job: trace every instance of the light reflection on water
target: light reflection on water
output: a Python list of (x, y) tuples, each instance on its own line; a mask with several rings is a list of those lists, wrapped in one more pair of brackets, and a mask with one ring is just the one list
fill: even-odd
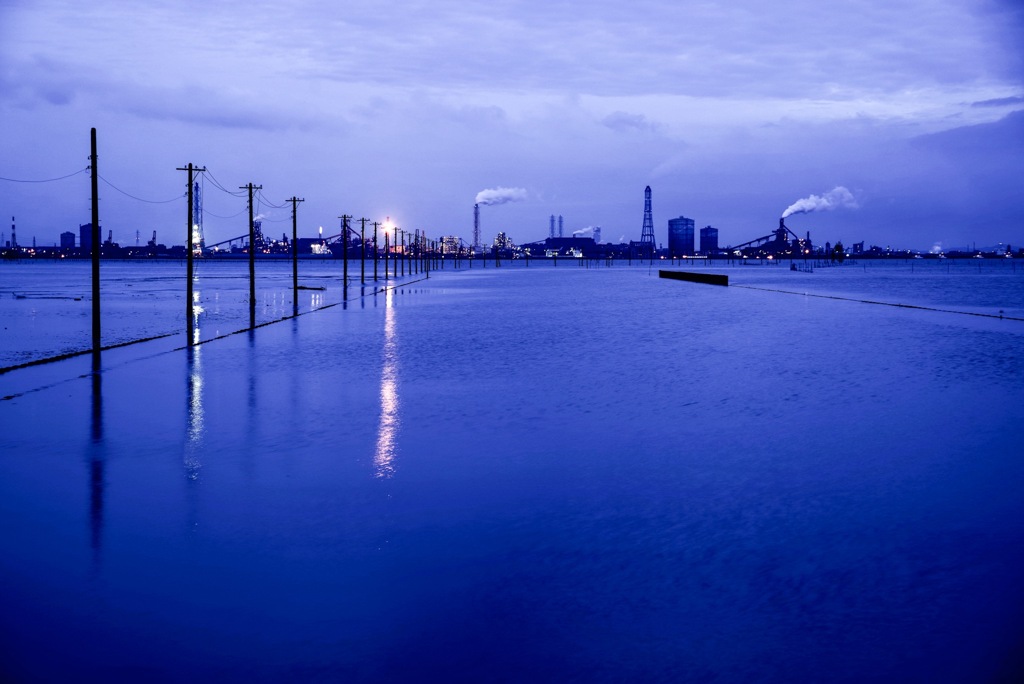
[(394, 463), (396, 435), (399, 424), (399, 401), (397, 389), (397, 373), (398, 353), (395, 326), (394, 289), (388, 289), (386, 293), (385, 306), (385, 329), (380, 390), (380, 416), (376, 449), (374, 460), (376, 476), (380, 478), (391, 478), (395, 471)]
[(202, 466), (200, 456), (203, 444), (204, 430), (203, 383), (202, 351), (200, 346), (196, 346), (189, 349), (189, 372), (187, 397), (188, 427), (184, 463), (186, 475), (189, 480), (197, 480)]

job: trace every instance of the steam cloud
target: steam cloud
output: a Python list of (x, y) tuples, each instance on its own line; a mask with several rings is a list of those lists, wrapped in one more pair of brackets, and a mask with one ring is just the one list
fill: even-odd
[(593, 226), (589, 226), (572, 232), (572, 236), (580, 235), (586, 233), (592, 233), (594, 228)]
[(481, 205), (497, 205), (512, 202), (524, 201), (527, 197), (527, 191), (522, 188), (513, 188), (497, 187), (499, 188), (486, 189), (479, 192), (476, 196), (475, 203)]
[(787, 208), (781, 216), (785, 218), (793, 214), (830, 210), (841, 207), (855, 209), (859, 206), (851, 192), (843, 186), (838, 186), (821, 196), (814, 195), (798, 200)]

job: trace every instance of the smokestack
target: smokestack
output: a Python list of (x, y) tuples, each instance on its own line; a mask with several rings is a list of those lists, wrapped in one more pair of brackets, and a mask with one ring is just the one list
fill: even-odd
[(555, 235), (555, 215), (550, 215), (550, 222), (549, 237), (554, 239)]
[(559, 214), (558, 219), (558, 238), (562, 238), (564, 234), (563, 231), (563, 216)]
[(474, 204), (474, 218), (473, 241), (474, 252), (478, 250), (480, 246), (480, 237), (479, 214), (479, 204)]

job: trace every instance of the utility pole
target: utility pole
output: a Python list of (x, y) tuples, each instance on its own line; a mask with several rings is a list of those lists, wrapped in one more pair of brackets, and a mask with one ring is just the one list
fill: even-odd
[(305, 201), (294, 196), (286, 200), (292, 203), (292, 262), (293, 267), (292, 272), (293, 278), (293, 314), (298, 315), (298, 286), (297, 249), (297, 203)]
[(405, 274), (406, 262), (407, 245), (406, 241), (407, 233), (408, 232), (400, 230), (400, 239), (402, 247), (401, 256), (402, 257), (401, 264), (401, 274), (404, 278)]
[(195, 222), (193, 190), (194, 172), (204, 172), (206, 167), (198, 168), (190, 163), (185, 167), (177, 167), (177, 171), (187, 171), (188, 175), (187, 186), (187, 246), (186, 323), (187, 345), (191, 347), (195, 344), (194, 292), (194, 227)]
[(398, 239), (399, 230), (397, 226), (395, 226), (393, 236), (393, 246), (394, 250), (393, 265), (393, 272), (392, 277), (397, 280), (398, 276), (398, 260), (399, 256), (398, 247), (399, 242)]
[(98, 164), (96, 128), (91, 128), (91, 154), (90, 158), (91, 176), (91, 225), (92, 241), (91, 250), (92, 304), (92, 342), (94, 370), (98, 370), (99, 353), (101, 348), (100, 299), (100, 238), (98, 192)]
[(378, 281), (378, 260), (379, 255), (377, 241), (377, 234), (379, 222), (375, 221), (373, 223), (374, 228), (373, 243), (374, 265), (374, 282)]
[(255, 311), (256, 303), (255, 280), (255, 255), (254, 232), (254, 222), (253, 191), (258, 189), (261, 190), (263, 185), (255, 186), (250, 182), (245, 186), (241, 186), (240, 189), (248, 189), (248, 195), (249, 244), (249, 274), (250, 286), (249, 291), (250, 307), (250, 329), (255, 329)]
[(360, 238), (361, 236), (361, 285), (365, 285), (365, 260), (366, 256), (365, 233), (365, 226), (367, 219), (364, 217), (360, 219), (361, 225)]
[(348, 220), (353, 217), (343, 214), (340, 218), (342, 222), (342, 231), (343, 253), (344, 257), (343, 262), (343, 300), (347, 301), (348, 277), (348, 250), (349, 246), (348, 233)]
[(384, 232), (385, 244), (384, 267), (384, 275), (385, 281), (388, 281), (389, 277), (389, 236), (386, 229)]

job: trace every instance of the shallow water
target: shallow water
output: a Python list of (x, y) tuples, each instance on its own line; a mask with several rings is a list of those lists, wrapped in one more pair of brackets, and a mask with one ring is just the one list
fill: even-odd
[[(0, 439), (0, 512), (3, 672), (18, 679), (419, 681), (975, 681), (1020, 672), (1024, 473), (1017, 427), (1024, 416), (1024, 323), (736, 288), (720, 288), (662, 280), (649, 267), (577, 268), (560, 265), (435, 272), (427, 279), (186, 351), (151, 343), (106, 352), (96, 375), (85, 357), (0, 375), (4, 431)], [(733, 267), (733, 282), (790, 291), (797, 275), (809, 291), (985, 311), (1020, 309), (1022, 273), (955, 274), (971, 293), (953, 293), (893, 267), (888, 290), (845, 267), (798, 274), (775, 267)]]

